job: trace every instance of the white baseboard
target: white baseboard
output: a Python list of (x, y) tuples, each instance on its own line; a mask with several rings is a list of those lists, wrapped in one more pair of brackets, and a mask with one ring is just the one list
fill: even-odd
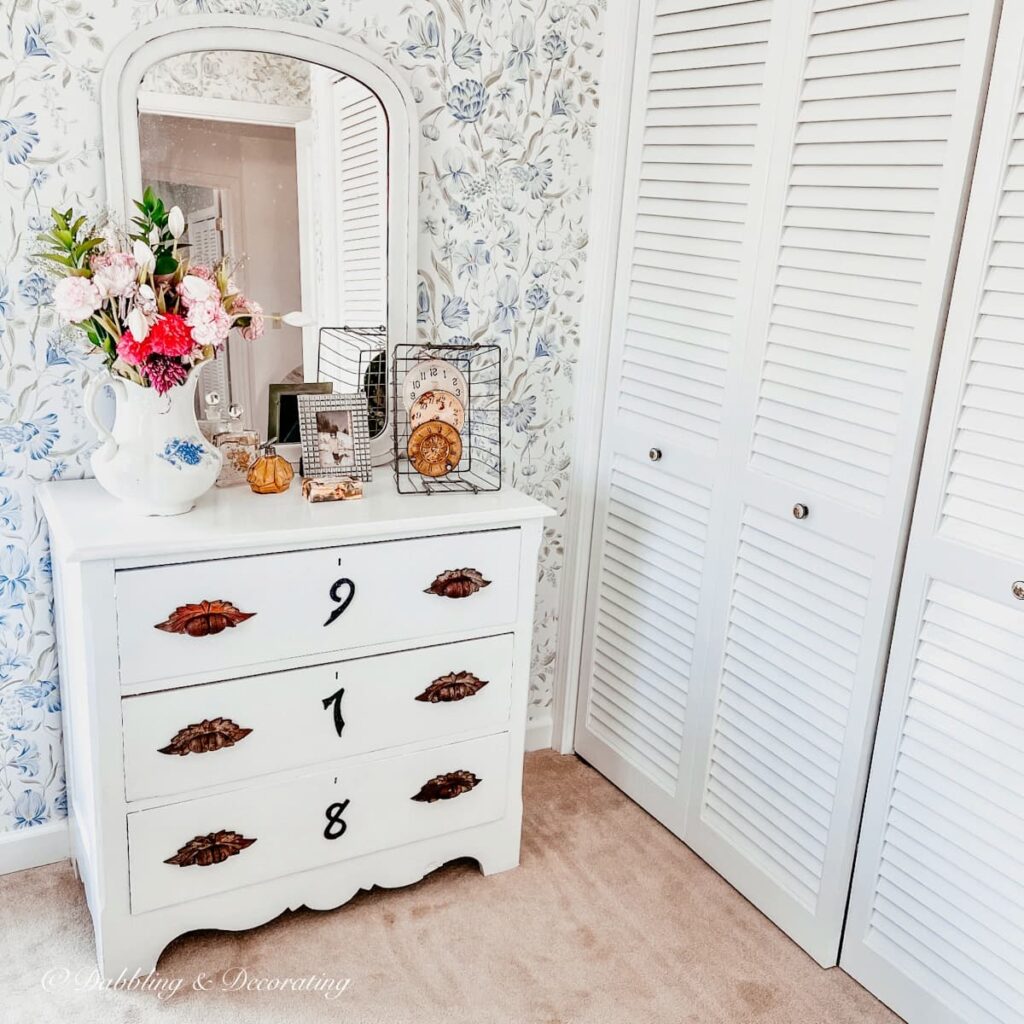
[(552, 744), (553, 722), (549, 711), (544, 718), (537, 720), (532, 720), (527, 723), (525, 742), (525, 748), (526, 752), (550, 748)]
[(68, 829), (66, 819), (36, 826), (0, 833), (0, 875), (53, 863), (68, 858), (70, 854)]

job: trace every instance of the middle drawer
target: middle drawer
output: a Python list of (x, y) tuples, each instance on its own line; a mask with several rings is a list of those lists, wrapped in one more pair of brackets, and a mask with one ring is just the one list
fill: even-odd
[(502, 728), (509, 715), (513, 651), (513, 634), (504, 635), (122, 698), (126, 799), (131, 800), (174, 794), (371, 751)]

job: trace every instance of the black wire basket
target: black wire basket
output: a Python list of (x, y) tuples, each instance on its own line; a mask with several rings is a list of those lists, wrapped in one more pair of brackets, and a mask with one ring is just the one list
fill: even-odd
[[(495, 491), (501, 488), (501, 352), (497, 345), (400, 344), (394, 347), (392, 381), (392, 420), (395, 455), (395, 478), (399, 493), (421, 494)], [(427, 476), (417, 470), (409, 456), (409, 445), (415, 430), (428, 420), (418, 403), (408, 401), (414, 395), (420, 400), (427, 391), (461, 392), (458, 396), (464, 411), (464, 419), (458, 432), (461, 438), (461, 457), (451, 469), (438, 476)], [(420, 422), (412, 423), (418, 411)]]

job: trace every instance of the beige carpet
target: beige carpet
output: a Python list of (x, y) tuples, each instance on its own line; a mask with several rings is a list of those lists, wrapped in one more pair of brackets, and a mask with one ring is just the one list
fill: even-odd
[[(152, 993), (76, 991), (71, 984), (44, 993), (40, 980), (48, 966), (88, 972), (93, 962), (92, 937), (81, 890), (67, 863), (0, 877), (0, 1019), (5, 1024), (140, 1024), (144, 1022), (347, 1022), (361, 1024), (768, 1024), (893, 1024), (897, 1019), (840, 970), (823, 971), (682, 844), (584, 763), (545, 751), (528, 757), (524, 849), (520, 869), (485, 879), (471, 862), (454, 862), (408, 889), (366, 892), (336, 911), (290, 913), (261, 928), (243, 933), (194, 932), (170, 945), (158, 965), (162, 979), (184, 979), (180, 992), (160, 1002)], [(352, 979), (347, 989), (334, 1001), (310, 992), (196, 991), (191, 986), (199, 971), (211, 976), (239, 966), (262, 978), (323, 976)]]

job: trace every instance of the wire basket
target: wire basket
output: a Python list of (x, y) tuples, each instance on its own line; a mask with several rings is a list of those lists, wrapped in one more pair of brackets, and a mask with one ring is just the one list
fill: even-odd
[(333, 384), (335, 392), (352, 392), (367, 394), (369, 433), (371, 439), (380, 436), (388, 426), (386, 327), (341, 327), (321, 328), (319, 334), (317, 360), (317, 379), (321, 382), (329, 381)]
[[(429, 493), (497, 491), (501, 486), (501, 352), (497, 345), (402, 344), (394, 346), (393, 359), (391, 411), (395, 449), (395, 477), (399, 493)], [(426, 476), (417, 471), (409, 457), (408, 450), (414, 427), (407, 402), (417, 385), (419, 394), (429, 390), (447, 391), (454, 379), (459, 389), (464, 381), (466, 395), (461, 399), (465, 418), (460, 431), (462, 451), (458, 464), (442, 476)], [(452, 368), (449, 372), (438, 363), (426, 364), (438, 360)]]

